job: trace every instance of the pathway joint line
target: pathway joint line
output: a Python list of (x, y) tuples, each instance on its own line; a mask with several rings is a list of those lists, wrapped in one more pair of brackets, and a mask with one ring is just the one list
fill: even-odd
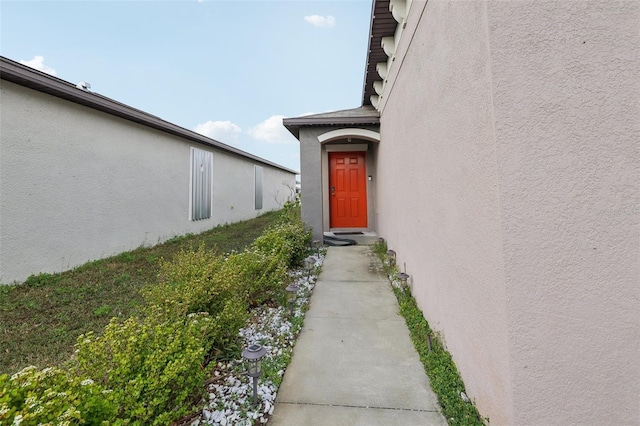
[(319, 280), (315, 283), (317, 284), (334, 283), (359, 283), (378, 284), (383, 283), (383, 279), (377, 280), (340, 280), (328, 279), (323, 281)]
[[(319, 316), (307, 315), (308, 318), (323, 319), (351, 320), (360, 320), (364, 322), (375, 321), (387, 322), (388, 321), (394, 322), (399, 320), (392, 318), (373, 318), (349, 316), (325, 316), (327, 315)], [(400, 318), (403, 320), (404, 322), (404, 318)]]
[(298, 402), (280, 401), (275, 404), (301, 405), (315, 406), (326, 407), (341, 407), (346, 408), (369, 409), (389, 410), (402, 411), (418, 412), (433, 413), (440, 413), (440, 410), (432, 410), (414, 409), (406, 408), (386, 407), (368, 406), (350, 405), (332, 404), (328, 404), (305, 402)]

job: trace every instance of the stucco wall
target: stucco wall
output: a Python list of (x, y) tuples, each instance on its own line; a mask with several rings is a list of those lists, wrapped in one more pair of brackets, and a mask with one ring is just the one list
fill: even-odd
[(326, 129), (320, 128), (301, 128), (299, 134), (301, 166), (300, 172), (301, 190), (301, 213), (302, 219), (305, 223), (313, 232), (313, 239), (322, 241), (323, 229), (323, 191), (322, 174), (321, 145), (316, 137), (326, 131)]
[[(287, 198), (296, 182), (293, 174), (211, 148), (195, 144), (156, 130), (7, 82), (2, 80), (1, 90), (0, 207), (0, 283), (25, 280), (31, 273), (63, 271), (86, 262), (145, 245), (152, 245), (177, 235), (202, 232), (219, 224), (247, 219), (280, 206)], [(191, 146), (212, 151), (214, 180), (212, 218), (194, 222), (189, 220), (189, 196), (190, 150)], [(264, 166), (264, 204), (262, 210), (254, 210), (254, 164)]]
[(414, 294), (433, 328), (443, 333), (471, 396), (492, 424), (543, 425), (588, 424), (636, 424), (640, 422), (639, 289), (640, 276), (639, 121), (640, 77), (637, 51), (640, 11), (639, 2), (448, 2), (432, 0), (427, 4), (414, 0), (388, 84), (393, 88), (382, 104), (378, 173), (378, 228), (411, 276)]
[(640, 2), (560, 2), (488, 3), (488, 12), (497, 150), (503, 218), (505, 263), (512, 361), (514, 424), (640, 424), (640, 233), (640, 64), (639, 60)]
[(513, 418), (506, 299), (500, 213), (499, 175), (496, 164), (495, 137), (492, 121), (490, 74), (484, 5), (477, 2), (428, 2), (414, 2), (400, 43), (395, 63), (390, 79), (393, 89), (381, 114), (381, 139), (378, 162), (378, 211), (379, 235), (387, 239), (389, 247), (397, 252), (398, 263), (412, 278), (413, 293), (433, 329), (441, 333), (463, 376), (469, 396), (475, 399), (482, 413), (491, 417), (492, 424), (506, 424)]

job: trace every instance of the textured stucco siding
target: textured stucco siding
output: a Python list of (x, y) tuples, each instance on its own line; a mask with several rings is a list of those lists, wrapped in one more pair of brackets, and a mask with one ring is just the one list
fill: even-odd
[(397, 252), (398, 263), (412, 278), (412, 291), (432, 328), (441, 333), (464, 379), (469, 396), (475, 400), (482, 413), (491, 417), (492, 424), (507, 424), (513, 419), (507, 315), (500, 210), (499, 177), (496, 162), (485, 8), (480, 2), (414, 2), (398, 50), (394, 67), (388, 83), (394, 85), (381, 114), (381, 139), (378, 162), (378, 234), (387, 239), (389, 247)]
[[(301, 176), (301, 182), (302, 218), (306, 225), (312, 230), (314, 239), (322, 240), (323, 232), (330, 231), (329, 188), (329, 175), (328, 152), (343, 151), (341, 152), (364, 151), (366, 156), (366, 176), (371, 176), (371, 180), (367, 179), (366, 185), (367, 197), (367, 213), (368, 217), (366, 230), (376, 230), (375, 201), (376, 185), (377, 179), (374, 172), (376, 156), (375, 152), (378, 142), (373, 142), (360, 139), (356, 136), (338, 139), (321, 144), (318, 137), (335, 129), (328, 127), (300, 128)], [(378, 132), (378, 126), (363, 126), (353, 128)]]
[(300, 177), (301, 185), (301, 216), (307, 227), (311, 229), (313, 233), (313, 239), (322, 241), (323, 229), (323, 208), (324, 202), (323, 198), (322, 159), (321, 145), (317, 138), (321, 134), (326, 132), (326, 129), (320, 128), (301, 128), (299, 137), (300, 143), (301, 173)]
[(640, 2), (451, 2), (414, 0), (389, 79), (392, 90), (382, 102), (378, 174), (378, 232), (397, 253), (399, 263), (412, 277), (413, 292), (433, 328), (442, 334), (481, 413), (497, 425), (638, 424), (640, 420), (640, 185), (640, 65), (638, 61)]
[[(247, 219), (276, 208), (285, 202), (296, 182), (293, 174), (211, 148), (98, 111), (7, 82), (2, 80), (0, 97), (2, 101), (0, 163), (0, 283), (22, 281), (33, 273), (62, 271), (89, 261), (146, 245), (152, 245), (177, 235), (202, 232), (219, 224)], [(194, 222), (189, 220), (190, 150), (192, 146), (213, 152), (213, 197), (212, 218)], [(264, 204), (262, 210), (254, 210), (254, 167), (257, 163), (264, 167)]]
[(553, 2), (491, 2), (487, 3), (490, 38), (496, 136), (502, 207), (513, 388), (514, 424), (565, 425), (569, 424), (622, 425), (640, 424), (640, 155), (640, 64), (639, 60), (640, 2), (561, 1)]

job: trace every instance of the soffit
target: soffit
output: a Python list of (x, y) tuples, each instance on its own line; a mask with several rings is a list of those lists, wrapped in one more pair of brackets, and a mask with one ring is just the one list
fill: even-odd
[(373, 0), (372, 13), (369, 37), (369, 42), (364, 81), (362, 105), (371, 105), (370, 97), (376, 94), (373, 85), (374, 81), (381, 79), (376, 68), (377, 63), (382, 62), (386, 63), (388, 58), (383, 49), (381, 43), (383, 37), (394, 36), (398, 22), (394, 19), (389, 7), (390, 0)]

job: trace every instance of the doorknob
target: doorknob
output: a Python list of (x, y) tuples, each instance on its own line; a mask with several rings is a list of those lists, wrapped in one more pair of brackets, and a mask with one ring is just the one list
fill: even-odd
[(332, 196), (335, 196), (335, 187), (333, 186), (332, 185), (331, 190)]

